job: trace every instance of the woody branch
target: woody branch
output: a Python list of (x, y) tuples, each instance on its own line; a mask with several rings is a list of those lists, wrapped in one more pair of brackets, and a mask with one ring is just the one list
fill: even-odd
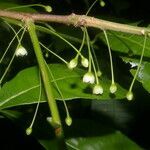
[(150, 33), (150, 29), (148, 29), (144, 27), (138, 27), (125, 24), (122, 24), (113, 22), (100, 19), (96, 18), (90, 16), (73, 14), (67, 15), (56, 15), (46, 14), (30, 13), (18, 12), (12, 11), (0, 10), (0, 17), (4, 17), (12, 19), (20, 20), (21, 21), (25, 21), (30, 18), (31, 19), (35, 22), (41, 21), (44, 22), (51, 22), (63, 24), (70, 25), (72, 25), (76, 27), (81, 27), (81, 26), (98, 28), (104, 30), (110, 30), (123, 32), (133, 34), (143, 35), (145, 33)]

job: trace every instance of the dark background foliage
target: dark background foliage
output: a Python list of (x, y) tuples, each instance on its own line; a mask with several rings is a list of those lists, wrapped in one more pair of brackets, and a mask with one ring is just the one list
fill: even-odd
[[(150, 112), (150, 104), (149, 100), (150, 96), (142, 87), (138, 82), (135, 91), (136, 99), (132, 102), (128, 102), (125, 100), (117, 101), (119, 100), (94, 101), (88, 100), (80, 101), (80, 99), (75, 99), (77, 100), (67, 102), (70, 112), (74, 121), (78, 125), (73, 125), (70, 129), (65, 126), (65, 132), (66, 136), (78, 136), (81, 134), (87, 136), (102, 135), (96, 130), (93, 134), (88, 127), (89, 131), (85, 131), (84, 127), (80, 126), (80, 121), (86, 120), (95, 121), (93, 122), (104, 124), (104, 125), (121, 131), (140, 146), (145, 149), (150, 149), (149, 139), (150, 129), (149, 127), (150, 125), (148, 116)], [(45, 119), (49, 112), (46, 104), (41, 104), (35, 128), (35, 133), (36, 137), (33, 136), (27, 137), (24, 132), (30, 121), (32, 117), (34, 111), (35, 105), (29, 106), (21, 106), (10, 109), (21, 112), (21, 118), (17, 119), (9, 119), (6, 117), (0, 119), (0, 128), (1, 138), (0, 142), (2, 150), (31, 149), (35, 149), (40, 150), (44, 149), (35, 139), (40, 135), (47, 136), (48, 135), (42, 128), (42, 124), (47, 128), (49, 128), (42, 122), (46, 122)], [(106, 0), (106, 6), (102, 8), (97, 4), (91, 11), (89, 15), (113, 21), (124, 23), (130, 23), (139, 22), (138, 26), (148, 26), (150, 21), (149, 18), (150, 11), (148, 1), (144, 0), (143, 1), (137, 0)], [(72, 0), (27, 0), (29, 1), (23, 0), (13, 1), (22, 5), (27, 4), (39, 3), (52, 6), (53, 10), (52, 14), (71, 14), (69, 13), (85, 14), (89, 7), (93, 2), (93, 0), (82, 0), (78, 1)], [(11, 79), (21, 70), (28, 67), (36, 64), (36, 60), (32, 58), (34, 58), (34, 54), (30, 48), (30, 54), (24, 61), (23, 65), (21, 59), (15, 60), (9, 72), (12, 75), (8, 75), (5, 82)], [(53, 49), (59, 49), (59, 43), (62, 49), (66, 49), (65, 56), (61, 51), (58, 53), (65, 57), (69, 60), (71, 59), (70, 55), (73, 53), (68, 52), (68, 47), (63, 45), (59, 40), (55, 40), (55, 38), (46, 36), (39, 33), (40, 40), (49, 45), (49, 43), (53, 43)], [(121, 71), (120, 72), (125, 75), (131, 76), (128, 72), (129, 66), (128, 64), (124, 64), (116, 52), (113, 52), (114, 59), (117, 72)], [(67, 29), (70, 28), (62, 25), (56, 25), (54, 24), (57, 30), (61, 32), (67, 34), (70, 30), (76, 38), (81, 38), (81, 34), (77, 29), (71, 30)], [(88, 29), (92, 40), (98, 30), (92, 29)], [(64, 110), (62, 103), (58, 103), (63, 118), (65, 117)], [(96, 51), (98, 57), (100, 53), (104, 54), (102, 59), (106, 60), (108, 56), (105, 56), (105, 51), (101, 50), (102, 52)], [(47, 59), (48, 62), (57, 62), (59, 61), (52, 56)], [(25, 39), (26, 47), (30, 47), (30, 43), (28, 39), (28, 35), (25, 35)], [(76, 130), (84, 133), (72, 132), (77, 126), (84, 130)], [(44, 10), (40, 8), (36, 8), (37, 11), (44, 13)], [(106, 47), (100, 43), (96, 43), (100, 47)], [(11, 57), (8, 53), (7, 60)], [(1, 66), (5, 69), (5, 63)], [(10, 40), (8, 37), (8, 41), (5, 43), (7, 46), (7, 42)], [(9, 37), (9, 34), (4, 36)], [(108, 70), (105, 70), (107, 75)], [(74, 43), (78, 46), (80, 44)], [(4, 41), (0, 41), (2, 44)], [(7, 116), (5, 113), (3, 116)], [(101, 130), (100, 126), (98, 130)], [(87, 121), (87, 126), (89, 126)]]

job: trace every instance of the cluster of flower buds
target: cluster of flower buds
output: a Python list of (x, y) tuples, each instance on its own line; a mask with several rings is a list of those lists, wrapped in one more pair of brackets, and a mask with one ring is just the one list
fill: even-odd
[[(77, 67), (78, 63), (78, 55), (70, 61), (67, 65), (69, 69), (75, 69), (73, 68)], [(89, 63), (88, 59), (83, 56), (81, 58), (81, 65), (86, 68), (89, 66)]]

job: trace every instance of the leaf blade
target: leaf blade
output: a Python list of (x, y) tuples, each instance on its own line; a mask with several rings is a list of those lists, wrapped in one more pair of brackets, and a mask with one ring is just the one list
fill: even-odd
[[(0, 91), (0, 109), (2, 109), (14, 106), (21, 105), (36, 103), (37, 103), (39, 92), (39, 79), (38, 71), (37, 67), (32, 67), (24, 70), (17, 74), (17, 76), (13, 79), (4, 85)], [(80, 69), (73, 70), (73, 71), (68, 69), (65, 65), (55, 64), (51, 65), (50, 66), (56, 81), (59, 87), (63, 94), (63, 98), (66, 100), (70, 100), (78, 98), (87, 99), (98, 99), (103, 100), (112, 98), (109, 94), (109, 87), (111, 83), (107, 78), (102, 78), (102, 84), (105, 90), (104, 94), (102, 96), (98, 95), (99, 96), (91, 94), (92, 92), (92, 87), (82, 82), (82, 76), (84, 75), (85, 71)], [(117, 99), (121, 99), (125, 97), (126, 90), (122, 88), (122, 87), (118, 85), (120, 90), (117, 93), (115, 98)], [(53, 87), (53, 91), (54, 93), (55, 99), (60, 100), (62, 100), (62, 98), (59, 94), (59, 93), (55, 87)], [(42, 95), (41, 102), (45, 102), (46, 101), (46, 97), (43, 90)], [(52, 83), (54, 82), (51, 77)]]

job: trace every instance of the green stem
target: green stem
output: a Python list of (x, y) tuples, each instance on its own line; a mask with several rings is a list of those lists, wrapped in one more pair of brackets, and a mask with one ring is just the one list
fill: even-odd
[(49, 33), (54, 35), (58, 37), (66, 43), (76, 51), (78, 55), (80, 55), (82, 58), (82, 55), (76, 47), (63, 37), (56, 32), (52, 30), (49, 28), (40, 27), (41, 29), (42, 31), (42, 29), (45, 30), (45, 31), (48, 35)]
[(66, 61), (61, 57), (54, 52), (52, 51), (40, 42), (40, 45), (49, 52), (51, 53), (58, 58), (63, 62), (66, 64), (67, 64), (67, 61)]
[[(91, 63), (93, 66), (95, 76), (96, 80), (96, 84), (99, 84), (99, 82), (97, 74), (95, 65), (91, 51), (90, 38), (87, 30), (85, 26), (85, 30), (87, 42), (89, 54), (89, 58), (91, 59)], [(91, 70), (91, 69), (90, 68), (90, 70)]]
[[(85, 43), (85, 31), (83, 27), (83, 37), (81, 45), (79, 49), (80, 54), (81, 53), (81, 49), (82, 50)], [(79, 54), (78, 52), (77, 57)], [(82, 58), (82, 55), (81, 56)]]
[[(40, 4), (28, 4), (30, 5), (25, 5), (13, 7), (8, 8), (4, 9), (7, 10), (20, 9), (30, 7), (36, 6), (44, 8), (46, 11), (46, 8), (47, 6)], [(49, 7), (52, 9), (50, 6)]]
[(87, 45), (88, 49), (89, 59), (89, 66), (88, 71), (91, 72), (91, 64), (92, 62), (91, 57), (91, 53), (90, 46), (88, 33), (86, 27), (83, 29), (85, 30), (86, 38)]
[(103, 34), (104, 33), (107, 44), (109, 53), (110, 61), (111, 72), (112, 80), (112, 84), (116, 83), (114, 81), (114, 74), (113, 63), (111, 51), (109, 42), (107, 34), (105, 30), (103, 30)]
[(57, 105), (53, 95), (52, 88), (52, 86), (48, 75), (48, 71), (46, 67), (44, 58), (43, 57), (41, 49), (38, 38), (37, 36), (34, 22), (30, 19), (26, 20), (26, 23), (29, 33), (34, 49), (35, 53), (38, 63), (41, 73), (44, 86), (46, 95), (47, 97), (49, 107), (51, 111), (52, 120), (51, 124), (52, 122), (54, 129), (55, 127), (55, 133), (57, 137), (62, 137), (63, 135), (62, 127), (60, 118)]
[(136, 78), (138, 74), (141, 67), (142, 62), (144, 54), (146, 44), (147, 34), (145, 34), (143, 48), (141, 54), (140, 60), (138, 66), (138, 67), (135, 74), (129, 89), (129, 91), (132, 91), (133, 86)]
[[(16, 54), (16, 49), (9, 63), (2, 76), (0, 80), (0, 86), (1, 84), (3, 81), (3, 80), (8, 72), (8, 70), (9, 70), (12, 63), (14, 59)], [(18, 43), (17, 47), (15, 48), (17, 49), (19, 45), (20, 45), (25, 32), (25, 27), (24, 30), (20, 38), (21, 39), (16, 38), (19, 40)], [(6, 54), (5, 52), (4, 54), (0, 60), (0, 64), (1, 63)], [(17, 35), (18, 37), (18, 33), (22, 30), (22, 28), (16, 33), (15, 34), (15, 39), (16, 37)], [(6, 53), (7, 52), (10, 46), (8, 46), (8, 48), (6, 49)], [(13, 44), (11, 42), (13, 42), (13, 39), (10, 43), (12, 44), (9, 45)]]
[(86, 13), (86, 17), (87, 16), (95, 4), (96, 4), (97, 0), (95, 0), (90, 7)]
[[(1, 64), (3, 60), (6, 55), (6, 54), (8, 51), (10, 47), (16, 38), (18, 39), (18, 35), (21, 31), (21, 29), (22, 31), (24, 27), (22, 28), (16, 33), (15, 34), (15, 35), (8, 45), (8, 46), (5, 51), (1, 58), (0, 57), (0, 62)], [(18, 40), (18, 42), (19, 42), (19, 41)]]
[(55, 86), (57, 89), (63, 101), (66, 112), (66, 116), (69, 117), (70, 117), (69, 111), (67, 107), (67, 105), (64, 99), (64, 97), (58, 85), (56, 80), (55, 79), (53, 74), (50, 68), (46, 62), (45, 63), (50, 74), (54, 82)]

